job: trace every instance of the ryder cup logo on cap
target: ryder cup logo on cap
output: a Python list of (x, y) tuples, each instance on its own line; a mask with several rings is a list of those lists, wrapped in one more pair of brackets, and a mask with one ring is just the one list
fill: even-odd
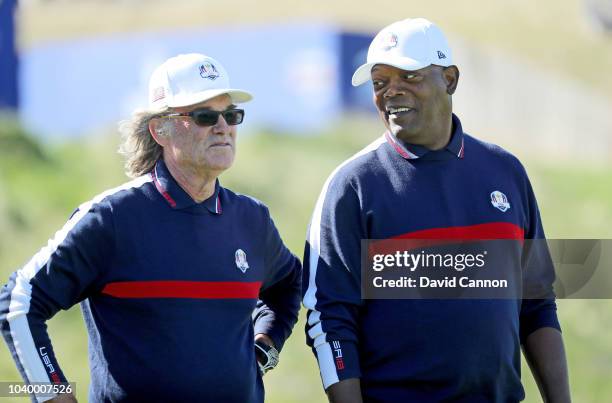
[(167, 107), (173, 108), (189, 106), (201, 103), (223, 94), (229, 95), (234, 103), (240, 103), (250, 101), (253, 97), (248, 91), (231, 88), (227, 71), (218, 61), (206, 55), (193, 53), (178, 55), (167, 60), (156, 69), (151, 76), (149, 84), (149, 106), (153, 109), (163, 109)]
[(200, 72), (200, 76), (203, 78), (214, 80), (219, 77), (219, 73), (215, 67), (212, 63), (207, 62), (203, 64), (199, 67)]
[(398, 40), (397, 35), (391, 32), (389, 32), (382, 36), (380, 38), (380, 45), (379, 45), (383, 50), (387, 51), (397, 46)]
[(382, 29), (372, 41), (368, 50), (366, 63), (360, 66), (355, 72), (352, 78), (353, 87), (360, 85), (371, 79), (371, 68), (378, 64), (390, 65), (404, 70), (415, 71), (433, 64), (446, 67), (453, 65), (452, 54), (447, 41), (443, 33), (436, 25), (424, 18), (414, 18), (396, 22)]

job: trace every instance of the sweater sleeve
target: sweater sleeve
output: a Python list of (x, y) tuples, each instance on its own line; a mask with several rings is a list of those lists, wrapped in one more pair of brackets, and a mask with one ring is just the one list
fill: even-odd
[[(53, 383), (66, 382), (54, 353), (47, 331), (46, 321), (51, 318), (61, 309), (67, 309), (86, 298), (96, 286), (96, 279), (106, 265), (113, 248), (113, 226), (110, 211), (99, 204), (80, 206), (60, 231), (20, 269), (11, 275), (10, 279), (0, 292), (0, 324), (3, 336), (25, 382), (29, 384), (36, 382)], [(32, 396), (39, 401), (44, 401), (53, 397), (47, 396)]]
[(304, 261), (304, 281), (303, 304), (308, 309), (306, 329), (307, 343), (312, 349), (317, 359), (324, 388), (345, 379), (361, 377), (358, 349), (358, 315), (362, 304), (361, 293), (360, 249), (362, 239), (366, 238), (360, 211), (358, 195), (352, 186), (345, 181), (332, 179), (325, 184), (314, 210), (307, 237)]
[(525, 189), (528, 207), (525, 234), (526, 242), (523, 257), (523, 291), (527, 298), (522, 300), (520, 315), (520, 340), (522, 345), (531, 333), (543, 327), (551, 327), (562, 331), (557, 317), (555, 297), (553, 289), (553, 284), (555, 280), (555, 270), (546, 241), (538, 205), (531, 185), (525, 173)]
[(265, 223), (265, 264), (268, 274), (260, 292), (259, 300), (253, 314), (255, 334), (262, 333), (268, 335), (273, 341), (276, 347), (280, 351), (285, 341), (291, 333), (293, 327), (297, 321), (300, 304), (301, 283), (302, 269), (300, 261), (285, 246), (266, 208)]

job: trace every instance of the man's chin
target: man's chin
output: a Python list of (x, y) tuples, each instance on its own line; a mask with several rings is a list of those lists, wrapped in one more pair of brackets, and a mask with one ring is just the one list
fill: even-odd
[(198, 163), (198, 170), (204, 171), (208, 171), (211, 173), (216, 173), (217, 175), (230, 168), (233, 164), (234, 160), (233, 156), (214, 156), (216, 157), (204, 159)]
[(225, 171), (230, 168), (233, 164), (230, 162), (228, 163), (213, 163), (209, 164), (207, 168), (208, 168), (211, 170), (221, 172)]
[(414, 131), (409, 128), (405, 126), (394, 125), (390, 125), (390, 132), (396, 137), (406, 142), (411, 142), (410, 139), (415, 139), (416, 136)]

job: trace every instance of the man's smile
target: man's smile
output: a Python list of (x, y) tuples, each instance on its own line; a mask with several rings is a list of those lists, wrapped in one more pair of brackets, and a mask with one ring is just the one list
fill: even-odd
[(385, 113), (387, 118), (393, 118), (402, 117), (407, 115), (412, 112), (414, 112), (417, 110), (408, 106), (401, 106), (397, 105), (399, 106), (387, 106), (385, 109)]

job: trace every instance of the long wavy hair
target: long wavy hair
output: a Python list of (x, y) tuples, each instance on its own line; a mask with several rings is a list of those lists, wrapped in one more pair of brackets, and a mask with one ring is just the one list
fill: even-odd
[[(125, 157), (125, 172), (127, 176), (134, 178), (141, 176), (151, 171), (159, 159), (162, 155), (163, 148), (155, 140), (152, 136), (149, 130), (149, 125), (150, 121), (168, 112), (168, 109), (155, 111), (141, 110), (134, 111), (130, 119), (119, 122), (119, 131), (122, 136), (122, 141), (118, 152)], [(162, 125), (161, 135), (168, 135), (170, 121), (165, 121)]]

